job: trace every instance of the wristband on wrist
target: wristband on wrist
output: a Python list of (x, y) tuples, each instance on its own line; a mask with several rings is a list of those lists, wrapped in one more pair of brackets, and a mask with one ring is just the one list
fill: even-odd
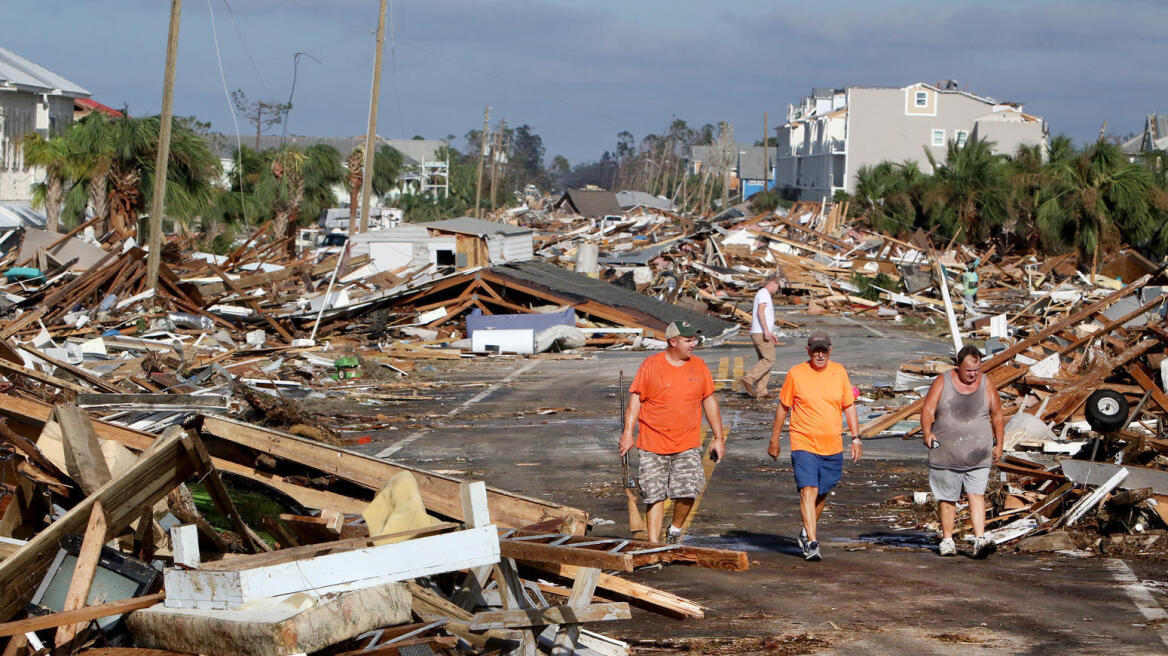
[(862, 438), (858, 436), (853, 436), (852, 439), (852, 441), (861, 441), (862, 443)]

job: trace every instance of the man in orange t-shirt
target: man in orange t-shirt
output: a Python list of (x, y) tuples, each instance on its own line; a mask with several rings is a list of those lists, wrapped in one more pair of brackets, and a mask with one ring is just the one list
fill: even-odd
[(632, 395), (619, 443), (621, 456), (634, 447), (634, 427), (640, 428), (635, 445), (640, 451), (639, 483), (648, 506), (646, 522), (649, 542), (659, 542), (666, 498), (674, 500), (673, 518), (667, 534), (669, 544), (678, 544), (681, 540), (681, 528), (705, 482), (702, 463), (700, 430), (703, 411), (714, 435), (710, 449), (711, 457), (718, 461), (725, 452), (725, 442), (719, 408), (715, 397), (712, 377), (705, 362), (692, 354), (698, 342), (699, 331), (687, 321), (670, 323), (666, 330), (667, 347), (664, 352), (651, 356), (642, 363), (630, 388)]
[(806, 560), (816, 561), (821, 560), (817, 531), (817, 522), (825, 507), (828, 494), (841, 478), (843, 459), (841, 433), (841, 410), (846, 416), (851, 436), (851, 456), (854, 463), (860, 459), (861, 447), (852, 386), (844, 366), (830, 361), (831, 339), (826, 333), (817, 330), (808, 337), (807, 348), (809, 360), (790, 369), (781, 388), (768, 454), (777, 460), (780, 453), (780, 435), (788, 414), (792, 417), (789, 432), (793, 470), (800, 495), (800, 510), (803, 527), (799, 539)]

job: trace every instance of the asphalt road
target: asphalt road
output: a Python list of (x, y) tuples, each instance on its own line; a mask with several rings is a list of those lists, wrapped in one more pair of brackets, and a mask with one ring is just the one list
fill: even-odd
[[(1071, 653), (1168, 654), (1168, 576), (1161, 562), (999, 552), (985, 560), (938, 557), (933, 535), (898, 528), (896, 511), (880, 505), (893, 496), (927, 489), (924, 448), (917, 442), (891, 438), (867, 440), (862, 462), (848, 465), (821, 523), (822, 563), (803, 562), (794, 540), (799, 528), (796, 490), (786, 456), (774, 463), (765, 453), (775, 406), (723, 389), (718, 394), (729, 436), (727, 457), (717, 465), (687, 531), (686, 540), (699, 545), (747, 550), (753, 563), (749, 572), (729, 573), (677, 566), (632, 574), (634, 578), (695, 600), (710, 608), (704, 620), (675, 621), (635, 610), (633, 620), (593, 627), (618, 638), (648, 641), (719, 638), (721, 653), (758, 647), (748, 636), (798, 636), (811, 640), (803, 653), (844, 654)], [(384, 411), (402, 418), (358, 450), (586, 509), (601, 521), (595, 533), (624, 536), (627, 519), (617, 454), (619, 371), (629, 381), (646, 352), (605, 352), (587, 360), (480, 359), (418, 373), (416, 377), (447, 382), (427, 400)], [(890, 384), (898, 363), (921, 355), (947, 353), (946, 343), (897, 330), (887, 323), (862, 324), (839, 319), (803, 317), (804, 330), (825, 326), (833, 335), (836, 360), (846, 365), (856, 385)], [(728, 382), (754, 363), (753, 348), (741, 342), (698, 351), (718, 379)], [(805, 359), (803, 336), (791, 334), (779, 349), (776, 373)]]

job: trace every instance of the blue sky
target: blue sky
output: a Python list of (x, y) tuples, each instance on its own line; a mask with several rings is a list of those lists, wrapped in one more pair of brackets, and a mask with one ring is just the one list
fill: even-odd
[[(378, 131), (384, 137), (461, 135), (481, 125), (484, 105), (513, 126), (528, 123), (543, 139), (549, 157), (561, 153), (577, 164), (613, 149), (618, 131), (629, 130), (638, 141), (649, 132), (662, 132), (675, 116), (695, 127), (724, 120), (734, 123), (739, 141), (760, 140), (764, 110), (773, 126), (813, 87), (906, 84), (952, 78), (967, 90), (1001, 100), (1024, 102), (1028, 112), (1046, 117), (1054, 134), (1066, 133), (1078, 142), (1094, 139), (1105, 120), (1109, 134), (1141, 131), (1145, 114), (1167, 110), (1163, 39), (1168, 30), (1168, 3), (1146, 0), (1078, 2), (921, 1), (897, 2), (822, 0), (816, 2), (641, 0), (391, 0), (392, 38), (387, 40)], [(291, 90), (294, 53), (303, 51), (318, 59), (300, 58), (289, 133), (324, 136), (355, 136), (366, 129), (378, 0), (184, 0), (176, 88), (176, 112), (211, 122), (215, 131), (235, 131), (219, 65), (228, 90), (242, 88), (250, 97), (285, 101)], [(169, 5), (165, 0), (5, 0), (0, 45), (90, 89), (96, 100), (140, 115), (159, 111)]]

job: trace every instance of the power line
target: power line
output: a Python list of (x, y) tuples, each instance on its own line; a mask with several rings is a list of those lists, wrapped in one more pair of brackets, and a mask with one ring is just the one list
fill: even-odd
[(222, 0), (229, 13), (236, 32), (247, 57), (251, 63), (252, 67), (259, 79), (267, 97), (271, 97), (271, 93), (267, 86), (263, 76), (259, 69), (241, 32), (233, 10), (227, 0)]

